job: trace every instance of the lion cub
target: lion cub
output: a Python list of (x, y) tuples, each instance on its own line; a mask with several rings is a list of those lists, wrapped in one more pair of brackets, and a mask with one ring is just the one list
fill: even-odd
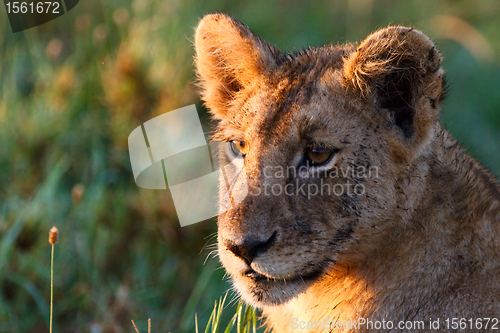
[[(269, 327), (275, 332), (383, 332), (474, 331), (500, 329), (500, 187), (491, 174), (465, 153), (439, 122), (439, 113), (445, 90), (444, 73), (440, 66), (442, 57), (429, 38), (417, 30), (403, 27), (389, 27), (373, 33), (359, 45), (325, 46), (290, 54), (281, 52), (252, 33), (247, 27), (225, 15), (215, 14), (204, 17), (198, 25), (195, 38), (196, 62), (204, 101), (218, 124), (213, 140), (229, 142), (228, 149), (219, 152), (221, 163), (241, 158), (248, 192), (241, 201), (218, 217), (219, 255), (236, 288), (247, 302), (263, 310)], [(225, 178), (241, 181), (227, 167)], [(233, 196), (243, 187), (233, 183)]]

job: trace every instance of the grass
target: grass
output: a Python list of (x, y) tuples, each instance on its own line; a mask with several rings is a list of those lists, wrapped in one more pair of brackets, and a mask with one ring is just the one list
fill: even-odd
[[(242, 301), (240, 300), (236, 308), (236, 312), (231, 319), (223, 331), (220, 331), (223, 326), (221, 318), (223, 313), (226, 300), (228, 295), (227, 293), (219, 299), (219, 303), (215, 302), (214, 308), (210, 316), (204, 332), (207, 333), (220, 333), (218, 332), (228, 333), (232, 332), (239, 333), (256, 333), (258, 328), (258, 322), (256, 310), (247, 305)], [(197, 314), (195, 312), (195, 332), (199, 333), (200, 331), (198, 324)], [(136, 333), (140, 333), (133, 319), (131, 321)], [(151, 320), (149, 317), (148, 322), (148, 333), (151, 333)]]
[(54, 261), (54, 253), (55, 245), (58, 241), (58, 229), (54, 226), (50, 229), (49, 236), (49, 242), (51, 245), (51, 255), (50, 276), (51, 277), (50, 282), (51, 289), (50, 296), (50, 303), (49, 332), (52, 333), (53, 321), (53, 291)]
[[(442, 112), (442, 120), (449, 130), (496, 175), (500, 175), (500, 77), (500, 32), (497, 25), (500, 5), (496, 0), (454, 2), (450, 1), (324, 0), (307, 3), (289, 2), (283, 11), (283, 2), (276, 0), (237, 2), (225, 0), (205, 1), (152, 0), (103, 0), (81, 2), (70, 13), (39, 27), (12, 35), (5, 11), (0, 12), (0, 332), (47, 332), (49, 328), (50, 261), (45, 234), (52, 225), (57, 225), (63, 236), (54, 254), (58, 269), (54, 281), (54, 332), (123, 332), (132, 330), (130, 319), (138, 318), (137, 327), (147, 327), (146, 318), (151, 318), (154, 332), (193, 332), (195, 312), (201, 327), (217, 317), (220, 331), (241, 311), (240, 321), (247, 312), (237, 301), (224, 303), (224, 310), (213, 316), (214, 303), (230, 286), (216, 257), (206, 259), (215, 240), (211, 237), (217, 229), (213, 220), (183, 228), (179, 226), (169, 191), (141, 190), (134, 184), (127, 149), (127, 135), (143, 122), (161, 113), (195, 103), (208, 132), (211, 125), (195, 91), (191, 41), (198, 18), (209, 12), (225, 12), (243, 21), (258, 34), (283, 50), (292, 51), (310, 45), (360, 40), (376, 28), (393, 24), (414, 25), (430, 34), (443, 52), (451, 90)], [(483, 36), (493, 53), (483, 58), (467, 49), (463, 40), (445, 38), (444, 16), (453, 16), (473, 27)]]
[[(230, 333), (235, 328), (237, 333), (256, 333), (257, 329), (257, 316), (256, 311), (242, 301), (239, 301), (235, 313), (223, 332), (226, 333)], [(218, 305), (216, 301), (205, 330), (205, 333), (218, 333), (222, 327), (222, 323), (221, 320), (224, 309), (224, 307), (228, 294), (226, 293), (223, 298), (221, 297)], [(199, 332), (197, 320), (196, 318), (196, 327), (195, 329), (197, 333)]]

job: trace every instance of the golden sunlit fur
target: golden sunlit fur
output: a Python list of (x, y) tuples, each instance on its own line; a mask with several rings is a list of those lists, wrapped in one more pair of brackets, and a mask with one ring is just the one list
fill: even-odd
[[(236, 288), (247, 302), (263, 310), (269, 328), (276, 332), (330, 332), (328, 327), (308, 327), (307, 323), (325, 323), (326, 319), (343, 322), (365, 318), (375, 321), (426, 321), (424, 329), (371, 329), (361, 326), (332, 330), (349, 332), (382, 331), (429, 331), (429, 318), (440, 319), (440, 332), (454, 331), (445, 327), (445, 318), (468, 318), (498, 317), (500, 313), (500, 191), (498, 182), (460, 147), (441, 125), (439, 115), (444, 92), (444, 73), (440, 66), (442, 57), (430, 39), (417, 30), (403, 27), (389, 27), (375, 32), (358, 45), (324, 46), (292, 54), (282, 53), (253, 34), (247, 27), (225, 15), (215, 14), (204, 17), (199, 24), (195, 36), (196, 62), (203, 99), (218, 123), (213, 140), (235, 142), (244, 154), (244, 171), (249, 193), (241, 202), (218, 216), (219, 255)], [(330, 153), (331, 159), (320, 165), (309, 164), (306, 153), (312, 150)], [(229, 150), (220, 152), (221, 165), (233, 158)], [(337, 191), (318, 194), (313, 191), (320, 188)], [(227, 178), (237, 179), (229, 167)], [(243, 187), (233, 186), (234, 196)]]

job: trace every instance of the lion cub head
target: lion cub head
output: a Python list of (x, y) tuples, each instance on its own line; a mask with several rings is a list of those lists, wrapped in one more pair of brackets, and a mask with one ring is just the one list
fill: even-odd
[[(411, 214), (411, 203), (418, 196), (419, 186), (418, 176), (411, 179), (414, 193), (401, 195), (400, 182), (412, 164), (429, 153), (429, 145), (439, 128), (438, 114), (443, 93), (443, 72), (440, 68), (441, 56), (431, 41), (419, 31), (402, 27), (391, 27), (375, 32), (359, 45), (325, 46), (291, 54), (281, 52), (256, 36), (244, 25), (224, 15), (217, 14), (204, 17), (197, 28), (195, 37), (196, 61), (204, 101), (218, 123), (214, 140), (230, 143), (219, 154), (221, 164), (240, 158), (249, 192), (218, 217), (218, 238), (220, 259), (231, 276), (236, 287), (247, 301), (260, 307), (283, 303), (296, 296), (334, 269), (364, 260), (386, 241), (385, 231), (404, 220), (405, 214)], [(228, 169), (221, 184), (229, 178), (241, 180)]]

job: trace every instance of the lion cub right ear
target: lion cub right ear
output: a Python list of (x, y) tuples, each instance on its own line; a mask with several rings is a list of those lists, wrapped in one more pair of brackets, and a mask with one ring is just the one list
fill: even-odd
[(343, 72), (344, 84), (364, 96), (372, 95), (379, 107), (377, 113), (388, 112), (398, 141), (403, 144), (413, 148), (424, 145), (431, 136), (433, 126), (438, 120), (440, 104), (443, 98), (445, 90), (444, 83), (444, 72), (440, 67), (442, 57), (431, 40), (421, 32), (410, 28), (402, 27), (389, 27), (370, 34), (345, 61)]
[(255, 35), (245, 26), (239, 22), (223, 14), (211, 14), (204, 17), (200, 22), (196, 30), (195, 38), (196, 64), (202, 90), (202, 97), (216, 119), (223, 117), (238, 94), (248, 86), (258, 83), (260, 78), (264, 76), (266, 72), (276, 66), (276, 59), (279, 51)]

